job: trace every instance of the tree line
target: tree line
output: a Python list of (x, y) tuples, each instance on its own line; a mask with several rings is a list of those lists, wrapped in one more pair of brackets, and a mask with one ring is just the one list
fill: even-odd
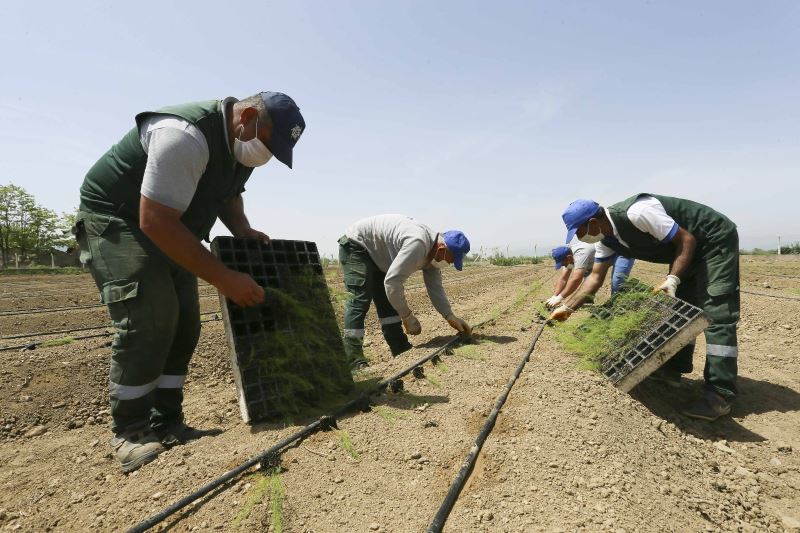
[(6, 185), (0, 184), (0, 258), (3, 266), (10, 266), (17, 258), (24, 263), (36, 262), (37, 257), (58, 251), (69, 252), (77, 246), (71, 231), (75, 218), (75, 213), (63, 213), (59, 215), (54, 211), (39, 204), (34, 197), (22, 187), (10, 183)]

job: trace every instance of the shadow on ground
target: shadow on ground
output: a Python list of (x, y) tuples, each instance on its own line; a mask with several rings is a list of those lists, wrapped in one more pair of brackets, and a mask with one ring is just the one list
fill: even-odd
[[(489, 343), (506, 344), (514, 342), (518, 340), (517, 337), (502, 335), (473, 335), (467, 342), (463, 342), (463, 344), (472, 344)], [(443, 346), (452, 339), (452, 336), (437, 336), (423, 343), (415, 345), (416, 348), (437, 348)]]
[(677, 390), (658, 384), (644, 381), (631, 392), (631, 396), (650, 410), (654, 415), (674, 423), (681, 430), (698, 438), (714, 440), (724, 439), (735, 442), (757, 442), (767, 440), (762, 436), (740, 425), (735, 418), (741, 418), (753, 414), (776, 412), (783, 413), (800, 411), (800, 393), (786, 386), (740, 376), (738, 380), (739, 394), (730, 416), (711, 422), (687, 418), (679, 413), (681, 408), (703, 395), (704, 383), (702, 379), (684, 379), (683, 387)]

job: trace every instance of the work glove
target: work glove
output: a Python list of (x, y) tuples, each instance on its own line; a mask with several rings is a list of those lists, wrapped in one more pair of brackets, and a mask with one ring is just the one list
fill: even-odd
[(417, 335), (421, 333), (422, 329), (420, 323), (413, 313), (409, 313), (406, 317), (402, 318), (402, 322), (405, 330), (408, 335)]
[(548, 320), (553, 320), (561, 322), (566, 321), (574, 311), (573, 309), (565, 305), (561, 305), (552, 312)]
[(446, 319), (450, 326), (457, 330), (458, 332), (463, 334), (467, 336), (471, 336), (472, 329), (470, 325), (464, 320), (460, 318), (453, 314), (450, 314)]
[(659, 286), (654, 289), (653, 292), (664, 292), (675, 298), (676, 290), (681, 280), (676, 276), (670, 274), (666, 278), (664, 282)]
[(553, 309), (557, 307), (562, 303), (564, 299), (562, 296), (558, 295), (553, 295), (546, 301), (545, 305), (547, 309)]

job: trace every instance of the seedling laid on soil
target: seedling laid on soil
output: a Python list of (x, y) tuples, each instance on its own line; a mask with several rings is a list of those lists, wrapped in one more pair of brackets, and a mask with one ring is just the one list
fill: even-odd
[(395, 410), (387, 408), (382, 406), (374, 407), (375, 412), (388, 423), (393, 424), (395, 423), (397, 419), (406, 419), (407, 417), (405, 413), (395, 412)]
[(71, 344), (75, 342), (75, 338), (71, 337), (65, 337), (58, 339), (54, 339), (43, 342), (40, 346), (43, 347), (52, 347), (64, 345)]
[(358, 459), (359, 454), (354, 445), (351, 438), (347, 432), (343, 430), (339, 430), (338, 433), (340, 440), (341, 445), (344, 450), (354, 459)]
[(257, 481), (248, 496), (244, 506), (239, 511), (232, 521), (233, 528), (240, 528), (242, 524), (249, 516), (256, 505), (262, 501), (270, 485), (271, 476), (266, 476), (262, 474), (256, 474)]

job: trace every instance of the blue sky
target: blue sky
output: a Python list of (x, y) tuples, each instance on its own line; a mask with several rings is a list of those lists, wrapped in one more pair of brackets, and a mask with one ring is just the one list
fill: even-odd
[(315, 240), (329, 254), (347, 225), (360, 217), (387, 212), (407, 213), (437, 229), (463, 228), (475, 249), (497, 247), (519, 253), (543, 252), (564, 240), (560, 212), (575, 197), (591, 197), (606, 205), (642, 191), (692, 198), (717, 208), (739, 224), (742, 247), (774, 247), (778, 233), (787, 241), (800, 241), (800, 61), (800, 4), (793, 2), (375, 2), (71, 2), (12, 2), (4, 7), (4, 30), (0, 35), (0, 56), (5, 74), (0, 89), (0, 184), (11, 181), (28, 189), (46, 206), (65, 212), (78, 204), (78, 188), (88, 167), (132, 126), (135, 113), (175, 103), (230, 96), (245, 97), (262, 90), (284, 91), (298, 101), (307, 123), (291, 172), (275, 160), (254, 172), (244, 199), (252, 224), (274, 237)]

